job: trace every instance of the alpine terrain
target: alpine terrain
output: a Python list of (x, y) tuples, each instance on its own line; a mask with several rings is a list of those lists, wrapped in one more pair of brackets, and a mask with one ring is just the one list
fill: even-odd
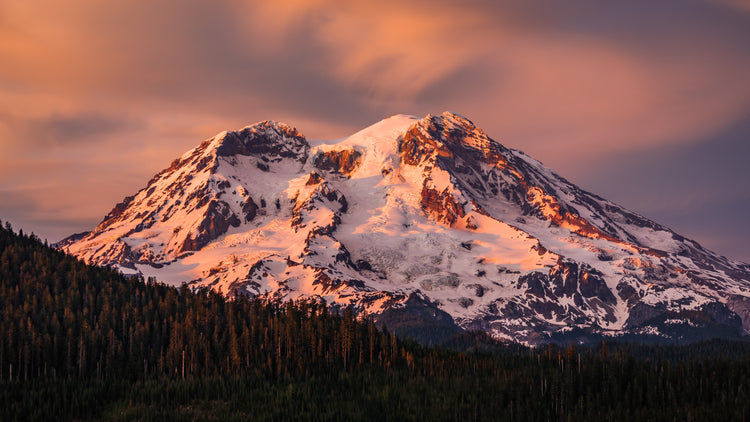
[(750, 332), (750, 265), (726, 259), (656, 223), (575, 186), (523, 152), (502, 146), (464, 117), (449, 112), (420, 119), (402, 115), (393, 116), (335, 143), (310, 142), (295, 128), (268, 120), (234, 132), (221, 132), (183, 155), (149, 181), (146, 187), (117, 205), (93, 231), (74, 235), (60, 242), (57, 247), (90, 263), (115, 267), (125, 273), (152, 276), (165, 283), (208, 287), (228, 296), (265, 294), (274, 299), (321, 297), (334, 306), (346, 307), (396, 328), (417, 329), (427, 327), (435, 338), (464, 330), (483, 330), (498, 338), (533, 344), (552, 341), (588, 341), (607, 336), (675, 341), (717, 335), (740, 335)]

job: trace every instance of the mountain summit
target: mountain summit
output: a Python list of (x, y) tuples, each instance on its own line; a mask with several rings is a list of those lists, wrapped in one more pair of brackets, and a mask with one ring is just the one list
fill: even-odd
[(148, 182), (146, 187), (117, 205), (92, 232), (64, 239), (58, 247), (93, 264), (114, 266), (126, 273), (154, 276), (163, 282), (209, 287), (228, 296), (268, 294), (272, 298), (322, 297), (335, 306), (347, 306), (392, 325), (415, 320), (449, 330), (485, 330), (494, 336), (534, 344), (547, 341), (586, 341), (598, 336), (625, 336), (673, 340), (690, 335), (723, 332), (741, 334), (750, 331), (750, 266), (724, 258), (654, 222), (577, 187), (518, 150), (506, 148), (462, 116), (449, 112), (421, 119), (398, 114), (338, 142), (311, 146), (296, 128), (267, 120), (234, 132), (222, 132), (182, 156)]

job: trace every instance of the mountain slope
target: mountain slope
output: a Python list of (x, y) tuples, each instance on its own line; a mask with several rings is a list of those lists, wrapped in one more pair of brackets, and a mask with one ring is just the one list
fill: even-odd
[(340, 306), (352, 306), (362, 314), (378, 316), (400, 313), (443, 321), (446, 328), (483, 329), (496, 336), (533, 344), (570, 335), (613, 334), (643, 335), (675, 339), (693, 331), (709, 332), (719, 326), (734, 330), (750, 330), (750, 266), (721, 257), (668, 229), (597, 196), (581, 190), (520, 151), (506, 148), (489, 137), (469, 120), (450, 112), (435, 117), (393, 116), (336, 143), (311, 146), (295, 128), (268, 121), (217, 135), (190, 151), (152, 179), (145, 188), (116, 206), (92, 232), (64, 240), (57, 246), (94, 264), (116, 266), (125, 272), (142, 273), (171, 283), (210, 287), (226, 295), (267, 293), (276, 298), (321, 297)]

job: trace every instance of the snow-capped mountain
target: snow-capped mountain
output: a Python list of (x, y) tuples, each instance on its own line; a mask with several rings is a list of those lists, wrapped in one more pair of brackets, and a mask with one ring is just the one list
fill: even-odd
[(310, 144), (297, 129), (267, 120), (234, 132), (222, 132), (186, 153), (153, 178), (146, 187), (117, 205), (93, 231), (65, 239), (57, 247), (94, 264), (115, 266), (127, 273), (140, 273), (168, 283), (207, 286), (226, 295), (266, 293), (274, 298), (321, 297), (339, 306), (352, 306), (359, 314), (383, 317), (400, 313), (463, 328), (487, 330), (492, 335), (533, 344), (573, 334), (678, 336), (679, 327), (750, 331), (750, 266), (721, 257), (660, 225), (575, 186), (520, 151), (503, 147), (464, 117), (449, 112), (423, 118), (395, 115), (338, 142)]

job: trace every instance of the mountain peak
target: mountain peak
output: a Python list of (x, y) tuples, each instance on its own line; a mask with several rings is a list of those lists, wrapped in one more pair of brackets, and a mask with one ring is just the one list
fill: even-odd
[(459, 114), (450, 111), (446, 111), (438, 115), (428, 115), (416, 124), (421, 127), (428, 132), (433, 136), (448, 141), (459, 142), (468, 137), (488, 138), (486, 134), (480, 129), (469, 119)]
[[(165, 282), (209, 287), (225, 295), (268, 293), (273, 298), (321, 297), (334, 304), (377, 317), (385, 312), (407, 312), (417, 301), (423, 315), (449, 314), (460, 328), (486, 330), (496, 337), (536, 344), (575, 331), (584, 336), (672, 332), (676, 321), (688, 328), (710, 321), (750, 333), (750, 267), (713, 254), (672, 231), (600, 197), (581, 190), (535, 160), (498, 143), (468, 119), (454, 112), (419, 117), (394, 115), (337, 142), (310, 145), (297, 128), (267, 120), (236, 131), (222, 132), (186, 153), (153, 178), (145, 188), (116, 205), (94, 231), (59, 242), (60, 248), (92, 263), (117, 266), (123, 271), (153, 276)], [(658, 331), (652, 324), (661, 317)]]
[(294, 158), (301, 162), (306, 161), (310, 146), (304, 136), (295, 128), (282, 123), (267, 120), (246, 127), (238, 131), (224, 133), (215, 149), (218, 156), (256, 155), (270, 161), (280, 158)]
[(438, 116), (428, 114), (424, 120), (431, 120), (433, 121), (440, 120), (452, 126), (461, 127), (465, 127), (476, 128), (473, 122), (464, 116), (452, 111), (444, 111)]
[(456, 113), (447, 111), (438, 116), (429, 115), (418, 121), (405, 132), (401, 148), (403, 161), (408, 164), (415, 165), (430, 157), (437, 159), (443, 158), (453, 161), (457, 156), (464, 156), (467, 162), (479, 163), (484, 162), (491, 165), (500, 160), (505, 161), (500, 154), (510, 152), (501, 145), (490, 138), (470, 120)]

